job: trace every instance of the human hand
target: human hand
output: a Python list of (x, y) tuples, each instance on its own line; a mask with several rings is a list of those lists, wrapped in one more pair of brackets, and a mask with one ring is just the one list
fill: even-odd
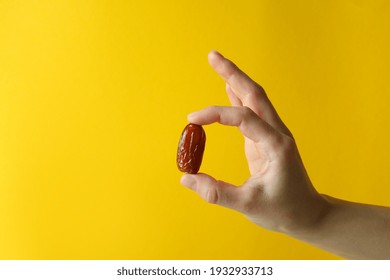
[(249, 220), (262, 227), (279, 232), (290, 233), (306, 230), (316, 224), (325, 214), (328, 208), (328, 203), (314, 188), (307, 174), (300, 156), (294, 139), (291, 133), (282, 121), (275, 110), (262, 87), (251, 79), (234, 64), (216, 51), (211, 51), (208, 56), (209, 63), (226, 82), (226, 90), (232, 106), (212, 106), (188, 115), (189, 122), (201, 125), (208, 125), (216, 122), (225, 125), (238, 127), (245, 139), (245, 151), (251, 176), (243, 185), (238, 187), (226, 182), (218, 180), (207, 174), (184, 174), (180, 180), (183, 185), (195, 191), (208, 202), (220, 205), (243, 213)]

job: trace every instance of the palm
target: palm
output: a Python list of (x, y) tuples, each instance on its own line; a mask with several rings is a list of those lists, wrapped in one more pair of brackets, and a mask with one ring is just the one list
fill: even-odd
[(248, 163), (249, 171), (250, 169), (250, 174), (252, 175), (264, 172), (264, 171), (266, 167), (267, 160), (265, 156), (261, 151), (260, 147), (255, 143), (251, 140), (245, 137), (245, 152)]

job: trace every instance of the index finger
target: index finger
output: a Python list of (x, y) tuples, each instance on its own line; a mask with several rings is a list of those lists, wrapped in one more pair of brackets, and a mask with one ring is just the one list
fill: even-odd
[(282, 135), (253, 112), (250, 108), (243, 106), (211, 106), (201, 110), (190, 114), (188, 117), (189, 122), (201, 125), (205, 125), (217, 122), (225, 125), (238, 127), (243, 135), (256, 143), (260, 143), (268, 149), (274, 146), (275, 141), (279, 142), (280, 138)]

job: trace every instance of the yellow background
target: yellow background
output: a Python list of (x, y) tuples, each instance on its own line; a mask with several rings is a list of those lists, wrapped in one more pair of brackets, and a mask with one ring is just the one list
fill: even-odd
[[(294, 133), (308, 171), (317, 189), (322, 193), (354, 201), (390, 205), (389, 147), (390, 99), (390, 26), (388, 1), (219, 1), (0, 1), (0, 259), (337, 259), (337, 257), (285, 236), (258, 228), (238, 213), (207, 203), (179, 184), (180, 172), (176, 169), (175, 155), (180, 134), (186, 123), (186, 114), (209, 105), (228, 105), (224, 84), (207, 63), (207, 53), (215, 48), (234, 61), (265, 88), (281, 116)], [(201, 171), (236, 184), (242, 183), (248, 176), (241, 135), (233, 128), (212, 125), (205, 127), (208, 139)]]

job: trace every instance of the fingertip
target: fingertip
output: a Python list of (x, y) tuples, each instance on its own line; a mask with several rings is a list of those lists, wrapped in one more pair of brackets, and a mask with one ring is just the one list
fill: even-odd
[(211, 50), (208, 55), (208, 60), (210, 64), (210, 65), (214, 67), (216, 61), (219, 59), (223, 58), (223, 57), (219, 52), (215, 50)]
[(221, 56), (223, 55), (219, 54), (221, 53), (214, 49), (210, 51), (208, 55), (209, 57), (212, 56), (216, 56), (214, 55)]
[(196, 185), (196, 179), (194, 177), (195, 175), (188, 174), (183, 174), (180, 180), (180, 183), (184, 186), (190, 189), (195, 189)]
[(199, 115), (198, 112), (193, 112), (189, 114), (188, 113), (187, 120), (191, 123), (196, 123), (197, 116)]

